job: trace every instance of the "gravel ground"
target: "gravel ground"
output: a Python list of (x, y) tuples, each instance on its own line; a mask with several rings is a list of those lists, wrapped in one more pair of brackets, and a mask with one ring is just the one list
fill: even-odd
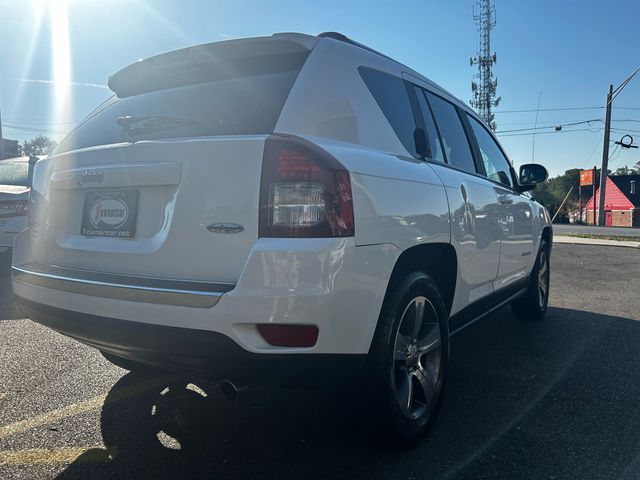
[(552, 257), (552, 296), (547, 318), (538, 323), (516, 321), (508, 308), (462, 331), (452, 341), (450, 370), (442, 409), (434, 428), (421, 444), (409, 450), (391, 450), (372, 441), (354, 418), (359, 406), (355, 397), (339, 392), (274, 390), (255, 390), (232, 405), (219, 399), (210, 386), (202, 384), (187, 390), (165, 378), (142, 378), (110, 365), (95, 351), (22, 318), (12, 306), (8, 271), (9, 253), (0, 254), (0, 334), (0, 479), (214, 478), (219, 479), (298, 479), (303, 478), (388, 479), (497, 479), (506, 478), (640, 479), (640, 279), (640, 253), (635, 249), (584, 246), (556, 245)]

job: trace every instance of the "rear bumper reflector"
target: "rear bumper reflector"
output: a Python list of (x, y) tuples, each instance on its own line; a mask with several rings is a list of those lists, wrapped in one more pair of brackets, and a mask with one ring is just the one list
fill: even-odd
[(201, 308), (213, 307), (223, 294), (234, 289), (235, 285), (227, 283), (211, 283), (121, 275), (37, 264), (28, 264), (11, 267), (14, 281), (36, 286), (85, 295), (129, 301)]
[(319, 332), (318, 326), (313, 325), (300, 325), (278, 324), (258, 324), (257, 329), (267, 343), (274, 346), (287, 347), (312, 347), (316, 344)]

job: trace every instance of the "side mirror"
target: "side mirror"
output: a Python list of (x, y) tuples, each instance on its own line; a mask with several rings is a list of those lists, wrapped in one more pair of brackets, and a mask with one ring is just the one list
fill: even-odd
[(519, 174), (519, 186), (520, 191), (528, 191), (533, 189), (538, 184), (547, 180), (549, 175), (547, 170), (544, 166), (537, 164), (525, 164), (520, 167)]
[(413, 135), (416, 149), (416, 152), (423, 157), (431, 157), (430, 148), (427, 139), (426, 133), (423, 128), (418, 127), (414, 131)]

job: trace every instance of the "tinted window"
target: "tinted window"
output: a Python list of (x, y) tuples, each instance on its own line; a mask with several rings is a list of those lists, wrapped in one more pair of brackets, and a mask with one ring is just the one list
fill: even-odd
[(444, 163), (445, 160), (440, 140), (434, 121), (431, 110), (425, 98), (425, 91), (419, 87), (414, 86), (419, 106), (421, 111), (430, 148), (431, 156), (432, 160)]
[(419, 157), (416, 151), (413, 134), (416, 127), (413, 113), (407, 91), (404, 82), (401, 78), (375, 70), (363, 67), (359, 67), (359, 71), (368, 88), (372, 94), (389, 123), (403, 145), (411, 155)]
[(427, 96), (431, 105), (440, 134), (447, 161), (451, 165), (471, 173), (476, 173), (476, 168), (467, 137), (456, 109), (454, 105), (433, 94), (427, 92)]
[(492, 180), (503, 184), (512, 187), (512, 181), (510, 171), (510, 166), (508, 161), (495, 141), (483, 125), (480, 124), (475, 118), (468, 116), (471, 126), (477, 141), (486, 173), (487, 176)]
[[(267, 72), (260, 73), (260, 69), (254, 69), (247, 74), (218, 80), (153, 91), (123, 98), (114, 97), (100, 107), (62, 141), (56, 151), (58, 153), (79, 148), (138, 140), (206, 136), (272, 133), (301, 65), (291, 70), (291, 63), (284, 63), (288, 70), (274, 72), (271, 66)], [(119, 118), (130, 117), (130, 122), (118, 125)]]

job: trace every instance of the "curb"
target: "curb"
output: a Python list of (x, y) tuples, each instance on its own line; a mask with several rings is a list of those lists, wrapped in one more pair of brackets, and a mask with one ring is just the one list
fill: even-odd
[(633, 248), (640, 248), (640, 241), (623, 241), (600, 239), (586, 238), (558, 235), (554, 235), (553, 239), (553, 243), (584, 245), (590, 245), (609, 246)]

